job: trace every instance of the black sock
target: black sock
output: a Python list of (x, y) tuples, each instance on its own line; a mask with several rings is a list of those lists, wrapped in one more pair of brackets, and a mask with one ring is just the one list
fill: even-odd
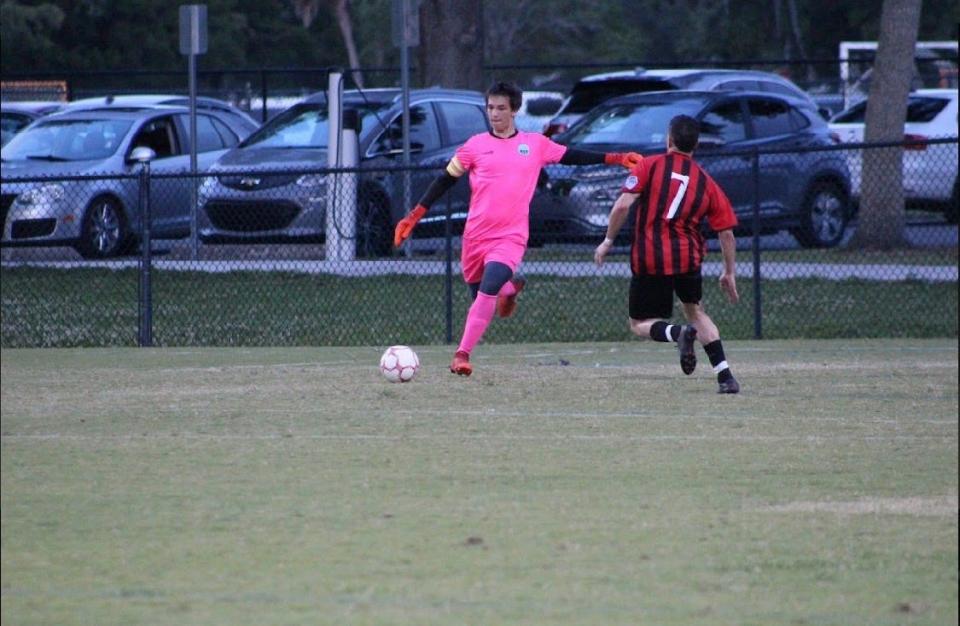
[(723, 347), (720, 339), (716, 340), (703, 346), (712, 366), (715, 368), (722, 365), (724, 368), (717, 372), (717, 380), (721, 383), (732, 377), (732, 373), (729, 367), (726, 363)]
[(663, 342), (676, 342), (678, 339), (682, 330), (682, 326), (678, 325), (671, 325), (664, 321), (657, 321), (652, 324), (650, 330), (650, 336), (654, 341)]

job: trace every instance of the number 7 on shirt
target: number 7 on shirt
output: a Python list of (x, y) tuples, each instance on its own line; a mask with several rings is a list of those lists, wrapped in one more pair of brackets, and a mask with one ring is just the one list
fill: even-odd
[(681, 182), (676, 195), (670, 205), (666, 215), (666, 219), (673, 219), (682, 201), (688, 186), (689, 180), (689, 176), (680, 174), (676, 172), (671, 172), (671, 179), (678, 180)]

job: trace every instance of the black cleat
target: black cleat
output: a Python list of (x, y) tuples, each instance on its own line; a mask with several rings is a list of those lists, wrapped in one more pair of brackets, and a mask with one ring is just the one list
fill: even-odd
[(735, 394), (739, 393), (740, 389), (738, 381), (732, 376), (725, 381), (719, 383), (718, 392), (720, 394)]
[(682, 329), (677, 343), (680, 356), (680, 361), (681, 369), (684, 374), (689, 375), (695, 371), (697, 360), (695, 349), (695, 342), (697, 334), (696, 328), (691, 325), (685, 325)]

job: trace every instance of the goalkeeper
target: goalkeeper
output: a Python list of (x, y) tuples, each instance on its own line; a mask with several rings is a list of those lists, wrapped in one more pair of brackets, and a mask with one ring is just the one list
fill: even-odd
[(399, 246), (410, 236), (415, 226), (434, 202), (456, 183), (463, 174), (470, 173), (471, 198), (462, 242), (461, 261), (463, 275), (473, 297), (459, 345), (450, 367), (451, 372), (464, 376), (471, 375), (470, 354), (483, 335), (496, 312), (500, 317), (509, 317), (515, 310), (517, 296), (525, 285), (525, 278), (516, 273), (526, 250), (529, 225), (528, 220), (529, 206), (542, 166), (553, 163), (576, 165), (601, 164), (620, 165), (629, 169), (640, 163), (643, 157), (635, 153), (596, 153), (571, 149), (550, 140), (542, 134), (518, 131), (515, 125), (515, 117), (522, 103), (522, 91), (511, 83), (497, 82), (486, 91), (486, 111), (492, 131), (472, 136), (458, 149), (443, 173), (434, 180), (413, 210), (398, 223), (395, 230), (394, 245)]

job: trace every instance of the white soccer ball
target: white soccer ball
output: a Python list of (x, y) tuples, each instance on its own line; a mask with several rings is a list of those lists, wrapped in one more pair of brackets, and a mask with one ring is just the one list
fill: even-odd
[(408, 346), (396, 345), (386, 349), (380, 360), (380, 371), (388, 381), (396, 383), (410, 382), (419, 370), (420, 365), (418, 355)]

